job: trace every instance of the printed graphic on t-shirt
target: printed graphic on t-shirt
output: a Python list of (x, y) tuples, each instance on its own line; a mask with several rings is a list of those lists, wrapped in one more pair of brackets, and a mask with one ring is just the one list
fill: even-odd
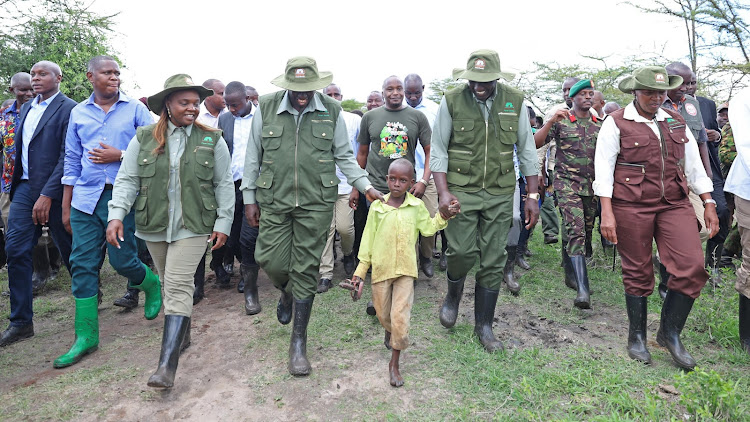
[(379, 153), (381, 156), (393, 159), (401, 158), (407, 154), (408, 148), (408, 143), (407, 128), (401, 122), (387, 122), (385, 126), (380, 133), (381, 145)]

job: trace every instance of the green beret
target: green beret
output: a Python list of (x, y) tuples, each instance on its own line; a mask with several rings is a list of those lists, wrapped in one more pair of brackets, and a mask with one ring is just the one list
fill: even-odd
[(594, 85), (593, 80), (589, 79), (584, 79), (586, 80), (581, 80), (576, 83), (570, 90), (568, 94), (570, 98), (572, 98), (578, 93), (582, 90), (585, 89), (594, 88)]

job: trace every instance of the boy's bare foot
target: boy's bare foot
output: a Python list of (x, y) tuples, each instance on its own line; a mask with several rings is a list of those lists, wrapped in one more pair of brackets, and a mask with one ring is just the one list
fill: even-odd
[(400, 387), (404, 385), (404, 381), (400, 373), (399, 368), (399, 363), (400, 351), (393, 349), (392, 352), (392, 358), (389, 364), (390, 384), (395, 387)]
[(391, 334), (389, 331), (385, 331), (384, 344), (386, 348), (386, 349), (391, 350)]

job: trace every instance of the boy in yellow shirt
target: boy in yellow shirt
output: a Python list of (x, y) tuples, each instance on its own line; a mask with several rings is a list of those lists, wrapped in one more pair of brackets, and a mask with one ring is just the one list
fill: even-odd
[[(384, 202), (376, 201), (371, 204), (365, 229), (362, 238), (358, 257), (360, 262), (353, 276), (354, 283), (363, 281), (372, 264), (372, 296), (377, 315), (385, 331), (385, 346), (393, 351), (389, 364), (390, 385), (397, 387), (403, 386), (403, 381), (399, 369), (400, 352), (408, 347), (409, 342), (408, 335), (414, 292), (414, 280), (417, 276), (416, 251), (415, 247), (418, 234), (428, 238), (447, 226), (447, 222), (438, 212), (433, 219), (421, 200), (408, 193), (414, 182), (414, 167), (407, 159), (398, 159), (389, 165), (387, 180), (390, 193), (384, 196)], [(461, 208), (456, 200), (450, 207), (451, 216), (456, 215)]]

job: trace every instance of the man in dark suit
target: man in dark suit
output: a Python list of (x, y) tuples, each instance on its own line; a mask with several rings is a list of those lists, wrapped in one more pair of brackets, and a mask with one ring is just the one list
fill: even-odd
[(17, 154), (10, 195), (11, 203), (6, 241), (11, 308), (10, 325), (0, 336), (0, 348), (34, 335), (32, 297), (32, 250), (42, 232), (42, 226), (47, 225), (65, 264), (69, 269), (68, 259), (71, 251), (71, 237), (63, 227), (61, 215), (61, 203), (63, 188), (61, 182), (64, 164), (65, 140), (70, 112), (77, 103), (58, 91), (63, 75), (58, 65), (48, 61), (40, 61), (31, 68), (32, 88), (36, 97), (21, 108), (19, 128), (16, 137)]

